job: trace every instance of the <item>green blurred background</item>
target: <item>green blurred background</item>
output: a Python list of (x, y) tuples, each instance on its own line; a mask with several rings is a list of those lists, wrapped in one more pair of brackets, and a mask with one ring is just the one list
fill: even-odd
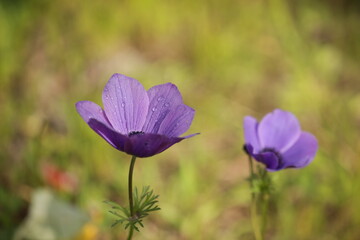
[(102, 202), (107, 199), (127, 205), (127, 173), (131, 157), (117, 151), (92, 131), (76, 113), (74, 103), (81, 100), (91, 100), (100, 104), (103, 87), (115, 71), (138, 79), (147, 89), (154, 85), (170, 82), (176, 84), (182, 93), (185, 103), (197, 111), (189, 133), (202, 132), (200, 135), (176, 145), (161, 154), (137, 161), (134, 174), (135, 186), (150, 185), (160, 196), (161, 210), (145, 220), (145, 227), (134, 239), (253, 239), (249, 211), (250, 195), (247, 181), (248, 171), (247, 159), (242, 151), (243, 137), (242, 118), (251, 114), (259, 119), (275, 108), (281, 108), (297, 114), (303, 129), (317, 136), (320, 148), (313, 163), (301, 170), (286, 170), (271, 174), (276, 185), (276, 191), (271, 201), (267, 239), (291, 240), (304, 239), (360, 239), (360, 79), (360, 5), (358, 0), (324, 0), (314, 1), (274, 0), (202, 1), (186, 0), (180, 1), (168, 0), (88, 1), (2, 0), (0, 4), (0, 132), (0, 239), (10, 239), (28, 214), (32, 194), (36, 189), (47, 187), (59, 199), (80, 209), (89, 216), (89, 220), (76, 234), (75, 239), (124, 239), (127, 233), (120, 227), (109, 228), (115, 218), (106, 211), (110, 208)]

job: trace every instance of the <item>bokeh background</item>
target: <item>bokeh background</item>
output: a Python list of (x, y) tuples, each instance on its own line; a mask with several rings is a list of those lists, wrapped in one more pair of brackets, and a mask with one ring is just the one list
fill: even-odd
[[(200, 135), (176, 145), (161, 154), (137, 161), (134, 176), (135, 186), (151, 185), (160, 196), (161, 211), (155, 213), (145, 220), (145, 227), (134, 239), (165, 239), (169, 240), (208, 239), (253, 239), (249, 210), (250, 194), (247, 180), (248, 172), (247, 158), (242, 151), (243, 137), (242, 118), (251, 114), (259, 119), (276, 107), (291, 111), (299, 118), (303, 129), (317, 136), (320, 148), (313, 163), (301, 170), (286, 170), (271, 174), (276, 187), (270, 206), (267, 239), (288, 240), (323, 239), (360, 239), (360, 67), (360, 5), (358, 0), (321, 0), (317, 1), (269, 0), (176, 1), (172, 0), (49, 1), (1, 0), (0, 5), (0, 132), (0, 239), (12, 239), (17, 233), (18, 239), (24, 239), (19, 232), (29, 236), (41, 232), (39, 240), (64, 239), (90, 240), (125, 239), (126, 233), (120, 226), (109, 228), (115, 218), (107, 212), (109, 208), (102, 200), (114, 200), (123, 205), (127, 205), (127, 173), (131, 157), (115, 150), (89, 128), (77, 114), (74, 105), (78, 100), (91, 100), (100, 104), (103, 87), (115, 71), (138, 79), (147, 89), (154, 85), (170, 82), (175, 83), (182, 93), (185, 103), (196, 110), (196, 116), (188, 133), (202, 132)], [(51, 212), (51, 219), (26, 227), (37, 191), (44, 191), (59, 203), (45, 209), (44, 204), (37, 204), (44, 216)], [(47, 239), (42, 235), (45, 228), (53, 234)], [(70, 232), (69, 221), (74, 229)]]

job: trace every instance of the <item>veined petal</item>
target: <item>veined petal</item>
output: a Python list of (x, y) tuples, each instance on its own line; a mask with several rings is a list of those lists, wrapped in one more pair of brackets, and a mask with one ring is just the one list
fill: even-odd
[(179, 91), (175, 85), (170, 83), (159, 85), (153, 87), (148, 90), (149, 102), (149, 108), (144, 126), (143, 131), (147, 133), (158, 133), (158, 131), (162, 122), (172, 109), (181, 104), (182, 104), (182, 99), (181, 95)]
[(257, 152), (261, 150), (258, 138), (258, 123), (256, 119), (252, 117), (248, 116), (247, 115), (244, 119), (243, 125), (245, 138), (245, 143), (249, 144), (253, 147), (255, 152)]
[(271, 113), (267, 114), (262, 120), (259, 125), (258, 130), (258, 135), (260, 144), (262, 148), (273, 148), (280, 152), (280, 153), (284, 152), (292, 146), (296, 142), (300, 135), (301, 131), (299, 123), (295, 116), (292, 113), (277, 109)]
[(149, 103), (149, 99), (145, 89), (137, 80), (120, 74), (114, 74), (109, 80), (104, 89), (102, 97), (105, 112), (108, 119), (115, 130), (125, 135), (134, 131), (141, 131), (146, 119)]
[(288, 167), (301, 168), (307, 166), (314, 158), (316, 154), (318, 147), (318, 143), (315, 137), (311, 134), (306, 132), (302, 132), (299, 138), (295, 144), (285, 152), (283, 154), (283, 164), (282, 168), (290, 168)]
[(170, 137), (177, 137), (186, 132), (189, 128), (191, 124), (194, 117), (195, 111), (195, 110), (188, 106), (184, 104), (180, 104), (182, 105), (179, 105), (168, 113), (163, 121), (160, 126), (158, 133)]
[(88, 123), (91, 128), (115, 148), (121, 151), (124, 151), (126, 143), (128, 142), (128, 136), (123, 135), (115, 131), (114, 129), (110, 128), (105, 124), (95, 119), (90, 119)]
[(76, 106), (77, 111), (86, 123), (89, 123), (90, 118), (91, 119), (95, 119), (101, 122), (108, 127), (113, 128), (107, 119), (107, 118), (103, 110), (100, 106), (93, 102), (89, 101), (79, 101), (81, 102), (77, 102), (75, 106)]
[(186, 138), (169, 137), (162, 135), (147, 133), (143, 134), (140, 134), (129, 137), (129, 141), (127, 145), (125, 147), (125, 152), (131, 155), (137, 156), (138, 157), (149, 157), (159, 153), (165, 150), (174, 144), (179, 142)]
[(113, 129), (101, 107), (94, 103), (90, 101), (81, 101), (76, 103), (76, 108), (79, 114), (90, 127), (98, 134), (102, 137), (110, 144), (115, 148), (123, 151), (126, 140), (126, 137), (118, 133)]

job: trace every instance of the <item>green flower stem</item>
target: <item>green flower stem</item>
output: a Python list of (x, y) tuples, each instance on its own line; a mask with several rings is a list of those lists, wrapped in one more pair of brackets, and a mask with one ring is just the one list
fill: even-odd
[(262, 194), (262, 196), (260, 200), (261, 202), (262, 216), (261, 227), (261, 231), (263, 238), (266, 230), (267, 224), (267, 215), (269, 203), (269, 194), (265, 193), (266, 194)]
[(132, 156), (129, 172), (128, 181), (128, 188), (129, 200), (130, 210), (131, 218), (134, 215), (133, 210), (133, 198), (132, 189), (133, 189), (132, 185), (132, 181), (133, 171), (136, 159), (136, 156)]
[(133, 231), (134, 229), (131, 225), (130, 230), (127, 240), (131, 240), (133, 235)]
[[(128, 181), (128, 192), (129, 196), (130, 214), (132, 218), (134, 216), (133, 197), (132, 188), (133, 190), (132, 183), (132, 179), (134, 167), (136, 160), (136, 156), (132, 156), (129, 172)], [(133, 233), (133, 226), (130, 226), (130, 231), (129, 233), (128, 240), (131, 240)]]
[(246, 152), (248, 156), (249, 161), (249, 165), (250, 175), (249, 181), (251, 192), (251, 220), (254, 233), (255, 237), (256, 240), (263, 240), (263, 236), (262, 232), (263, 232), (259, 225), (259, 220), (257, 212), (257, 206), (258, 200), (254, 191), (255, 190), (254, 187), (253, 180), (255, 176), (254, 170), (253, 167), (253, 163), (251, 155)]

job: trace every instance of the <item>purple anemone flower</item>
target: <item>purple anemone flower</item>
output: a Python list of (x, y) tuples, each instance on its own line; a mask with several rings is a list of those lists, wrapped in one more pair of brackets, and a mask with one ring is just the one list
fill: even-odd
[(76, 108), (79, 114), (90, 127), (116, 149), (138, 157), (149, 157), (159, 153), (165, 150), (174, 144), (198, 134), (194, 134), (183, 137), (178, 137), (189, 129), (196, 111), (183, 103), (181, 95), (176, 86), (170, 83), (155, 86), (146, 91), (142, 85), (135, 79), (119, 74), (114, 74), (109, 80), (103, 91), (102, 98), (104, 110), (98, 105), (90, 101), (81, 101), (76, 103)]
[(292, 113), (278, 109), (268, 114), (258, 123), (255, 118), (248, 116), (244, 117), (245, 150), (258, 161), (264, 164), (268, 171), (277, 171), (286, 168), (301, 168), (307, 166), (313, 159), (317, 151), (318, 145), (316, 138), (311, 134), (307, 132), (301, 131), (300, 125), (296, 117)]

